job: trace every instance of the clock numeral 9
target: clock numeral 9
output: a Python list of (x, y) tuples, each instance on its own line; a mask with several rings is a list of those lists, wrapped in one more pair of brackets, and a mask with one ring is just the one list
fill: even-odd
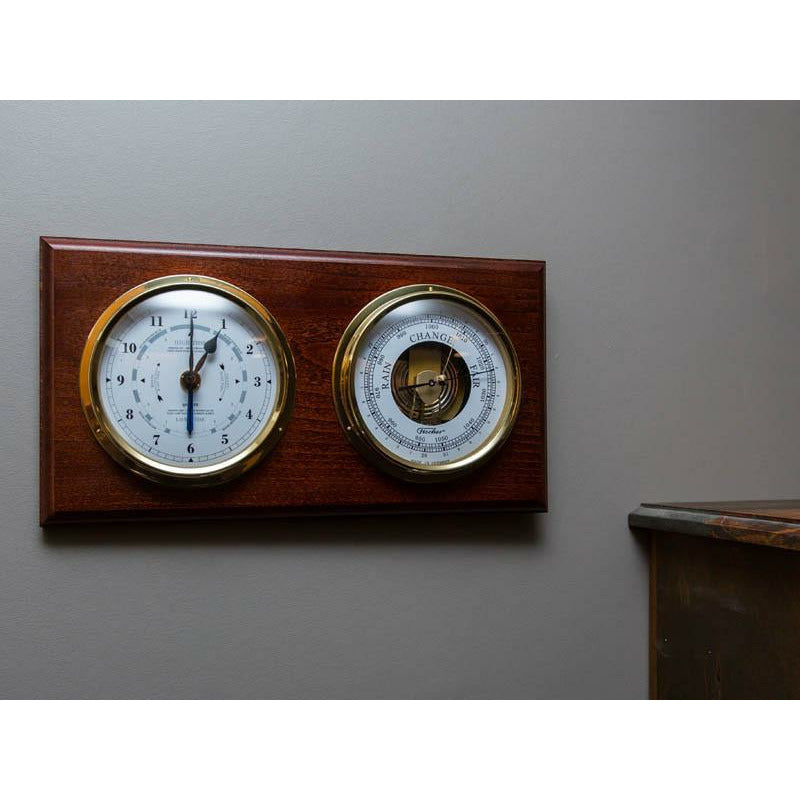
[(117, 375), (116, 378), (118, 385), (121, 386), (125, 383), (125, 379), (123, 375)]

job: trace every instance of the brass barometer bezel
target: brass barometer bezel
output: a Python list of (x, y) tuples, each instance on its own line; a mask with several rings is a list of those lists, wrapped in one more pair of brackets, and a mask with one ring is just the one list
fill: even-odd
[[(437, 284), (413, 284), (392, 289), (370, 301), (353, 319), (344, 331), (337, 348), (332, 365), (332, 387), (334, 404), (339, 421), (348, 439), (355, 449), (373, 465), (402, 480), (419, 483), (448, 481), (472, 472), (480, 467), (495, 454), (510, 435), (519, 412), (521, 401), (521, 380), (519, 360), (510, 337), (499, 319), (485, 306), (473, 297), (457, 289)], [(382, 317), (401, 306), (417, 299), (441, 298), (462, 305), (483, 319), (502, 345), (499, 349), (504, 358), (510, 388), (499, 421), (487, 439), (475, 451), (464, 457), (445, 464), (421, 465), (403, 458), (384, 447), (369, 430), (357, 406), (354, 382), (355, 359), (361, 344)]]
[[(132, 472), (151, 481), (172, 486), (196, 487), (213, 486), (232, 480), (253, 467), (272, 449), (284, 433), (294, 406), (296, 378), (293, 357), (287, 340), (280, 326), (265, 306), (249, 293), (226, 281), (198, 274), (176, 274), (149, 280), (128, 290), (115, 300), (99, 317), (87, 337), (80, 364), (80, 397), (87, 421), (97, 441), (115, 461)], [(107, 338), (117, 321), (135, 305), (155, 295), (177, 289), (198, 288), (224, 296), (244, 309), (265, 333), (266, 342), (275, 356), (278, 378), (278, 393), (273, 411), (256, 438), (242, 451), (222, 462), (204, 467), (171, 466), (151, 459), (134, 448), (112, 426), (101, 404), (97, 370)]]

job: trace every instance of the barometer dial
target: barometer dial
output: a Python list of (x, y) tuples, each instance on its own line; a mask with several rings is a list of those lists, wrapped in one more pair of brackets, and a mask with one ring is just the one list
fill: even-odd
[(509, 435), (518, 411), (520, 399), (519, 365), (512, 343), (498, 319), (475, 299), (459, 291), (442, 286), (414, 285), (390, 291), (368, 304), (349, 325), (340, 342), (333, 364), (334, 401), (340, 421), (351, 442), (376, 465), (399, 477), (416, 482), (450, 479), (476, 468), (492, 455)]
[(257, 463), (279, 439), (291, 414), (295, 379), (292, 355), (280, 327), (264, 306), (246, 292), (224, 281), (197, 275), (176, 275), (153, 280), (127, 291), (101, 315), (88, 337), (81, 364), (80, 388), (85, 415), (98, 441), (115, 459), (135, 473), (156, 481), (189, 485), (211, 485), (229, 480)]

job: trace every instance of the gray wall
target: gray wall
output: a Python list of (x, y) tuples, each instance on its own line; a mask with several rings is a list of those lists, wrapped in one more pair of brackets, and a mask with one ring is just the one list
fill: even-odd
[[(797, 367), (800, 285), (800, 106), (781, 104), (356, 104), (46, 104), (0, 104), (0, 399), (3, 415), (0, 471), (0, 695), (6, 697), (644, 697), (647, 683), (647, 555), (627, 530), (626, 515), (640, 500), (797, 496), (800, 371)], [(37, 525), (37, 238), (40, 234), (547, 259), (548, 265), (548, 381), (551, 512), (545, 516), (456, 516), (439, 519), (345, 519), (206, 525), (103, 525), (44, 535)]]

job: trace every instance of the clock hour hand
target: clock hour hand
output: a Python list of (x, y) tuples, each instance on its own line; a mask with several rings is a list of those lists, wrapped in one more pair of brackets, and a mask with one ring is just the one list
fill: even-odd
[(190, 316), (189, 347), (189, 370), (181, 376), (181, 380), (188, 392), (187, 417), (187, 431), (190, 435), (193, 430), (193, 396), (195, 388), (199, 387), (200, 381), (199, 373), (209, 355), (214, 353), (217, 348), (217, 342), (221, 329), (210, 339), (204, 343), (204, 353), (195, 367), (194, 363), (193, 342), (194, 331), (193, 318)]
[(211, 354), (215, 353), (217, 346), (217, 340), (221, 332), (221, 328), (212, 338), (205, 342), (204, 347), (204, 353), (193, 370), (198, 373), (199, 373), (207, 358)]
[(190, 319), (190, 367), (188, 371), (182, 375), (181, 380), (188, 392), (187, 405), (187, 431), (190, 435), (193, 430), (193, 400), (194, 390), (200, 386), (200, 378), (199, 373), (209, 355), (214, 353), (217, 348), (217, 342), (221, 329), (210, 339), (204, 343), (204, 352), (196, 366), (194, 365), (193, 352), (193, 319)]

